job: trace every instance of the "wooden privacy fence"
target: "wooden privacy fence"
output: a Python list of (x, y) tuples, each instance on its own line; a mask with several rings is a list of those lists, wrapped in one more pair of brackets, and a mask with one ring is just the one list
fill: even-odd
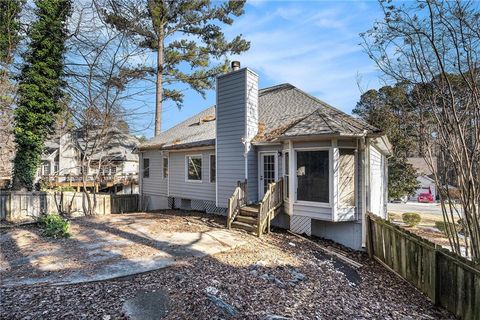
[(453, 313), (458, 319), (476, 320), (480, 319), (480, 266), (439, 246), (381, 218), (369, 213), (367, 217), (367, 246), (369, 254), (385, 266), (405, 279), (430, 298), (435, 304), (443, 307)]
[(139, 210), (139, 194), (113, 194), (109, 197), (111, 197), (111, 213), (122, 213), (135, 212)]
[[(73, 215), (84, 215), (83, 207), (87, 200), (85, 194), (73, 192), (54, 193), (48, 192), (2, 192), (0, 195), (0, 220), (16, 221), (20, 220), (31, 219), (47, 213), (57, 213), (60, 206), (64, 212), (68, 212)], [(95, 215), (104, 215), (114, 213), (121, 213), (134, 212), (138, 211), (139, 199), (139, 194), (120, 194), (116, 195), (104, 194), (95, 194), (96, 200)], [(93, 202), (93, 194), (90, 194), (91, 199)]]

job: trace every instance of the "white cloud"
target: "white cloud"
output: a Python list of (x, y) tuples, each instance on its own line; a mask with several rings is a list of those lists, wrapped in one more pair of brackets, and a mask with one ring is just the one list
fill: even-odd
[[(266, 82), (273, 84), (287, 82), (291, 83), (346, 111), (350, 111), (360, 94), (356, 84), (357, 74), (366, 72), (370, 75), (373, 70), (372, 64), (362, 52), (362, 48), (357, 44), (361, 42), (358, 33), (364, 30), (359, 29), (359, 21), (372, 21), (359, 5), (345, 4), (331, 6), (319, 2), (301, 6), (296, 4), (279, 2), (278, 7), (267, 15), (259, 16), (246, 12), (245, 19), (242, 18), (228, 30), (228, 34), (236, 34), (241, 32), (247, 40), (251, 41), (251, 50), (234, 59), (242, 60), (242, 65), (250, 67), (268, 78)], [(355, 7), (348, 10), (350, 6)]]

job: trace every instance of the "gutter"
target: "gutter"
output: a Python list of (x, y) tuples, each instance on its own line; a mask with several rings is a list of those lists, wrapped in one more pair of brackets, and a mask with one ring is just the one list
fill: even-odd
[(165, 144), (154, 145), (150, 145), (140, 146), (139, 145), (138, 150), (142, 151), (151, 150), (186, 150), (203, 147), (210, 147), (215, 146), (215, 139), (208, 139), (210, 140), (205, 140), (197, 142), (188, 143), (175, 145), (170, 145), (165, 147), (164, 148)]

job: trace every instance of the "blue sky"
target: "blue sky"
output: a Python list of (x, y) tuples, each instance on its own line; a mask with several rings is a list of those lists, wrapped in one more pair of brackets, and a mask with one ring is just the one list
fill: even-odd
[[(377, 88), (381, 85), (378, 71), (372, 62), (361, 49), (359, 33), (370, 28), (375, 20), (383, 16), (377, 1), (249, 1), (245, 8), (245, 14), (236, 20), (234, 24), (225, 28), (226, 35), (230, 38), (239, 33), (252, 43), (249, 51), (239, 56), (228, 57), (232, 60), (240, 60), (243, 67), (250, 67), (260, 75), (260, 88), (288, 82), (338, 108), (348, 113), (353, 109), (361, 94), (361, 90)], [(192, 90), (187, 90), (182, 108), (179, 109), (171, 103), (167, 103), (163, 111), (162, 131), (214, 104), (215, 98), (213, 91), (209, 92), (205, 100)], [(145, 97), (143, 110), (147, 112), (134, 120), (134, 127), (142, 134), (150, 138), (153, 134), (153, 121), (154, 99), (152, 95)]]

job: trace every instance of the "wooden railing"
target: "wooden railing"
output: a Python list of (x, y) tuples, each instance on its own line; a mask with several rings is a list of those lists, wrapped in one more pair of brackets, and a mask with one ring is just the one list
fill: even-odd
[(271, 220), (275, 217), (275, 213), (277, 209), (283, 205), (283, 178), (273, 183), (270, 183), (266, 192), (260, 204), (258, 217), (257, 230), (257, 235), (260, 237), (265, 231), (270, 232), (270, 226)]
[(244, 206), (248, 203), (247, 200), (247, 180), (243, 181), (244, 182), (238, 181), (237, 186), (232, 196), (228, 201), (228, 207), (227, 226), (230, 230), (231, 225), (235, 218), (239, 213), (242, 206)]

